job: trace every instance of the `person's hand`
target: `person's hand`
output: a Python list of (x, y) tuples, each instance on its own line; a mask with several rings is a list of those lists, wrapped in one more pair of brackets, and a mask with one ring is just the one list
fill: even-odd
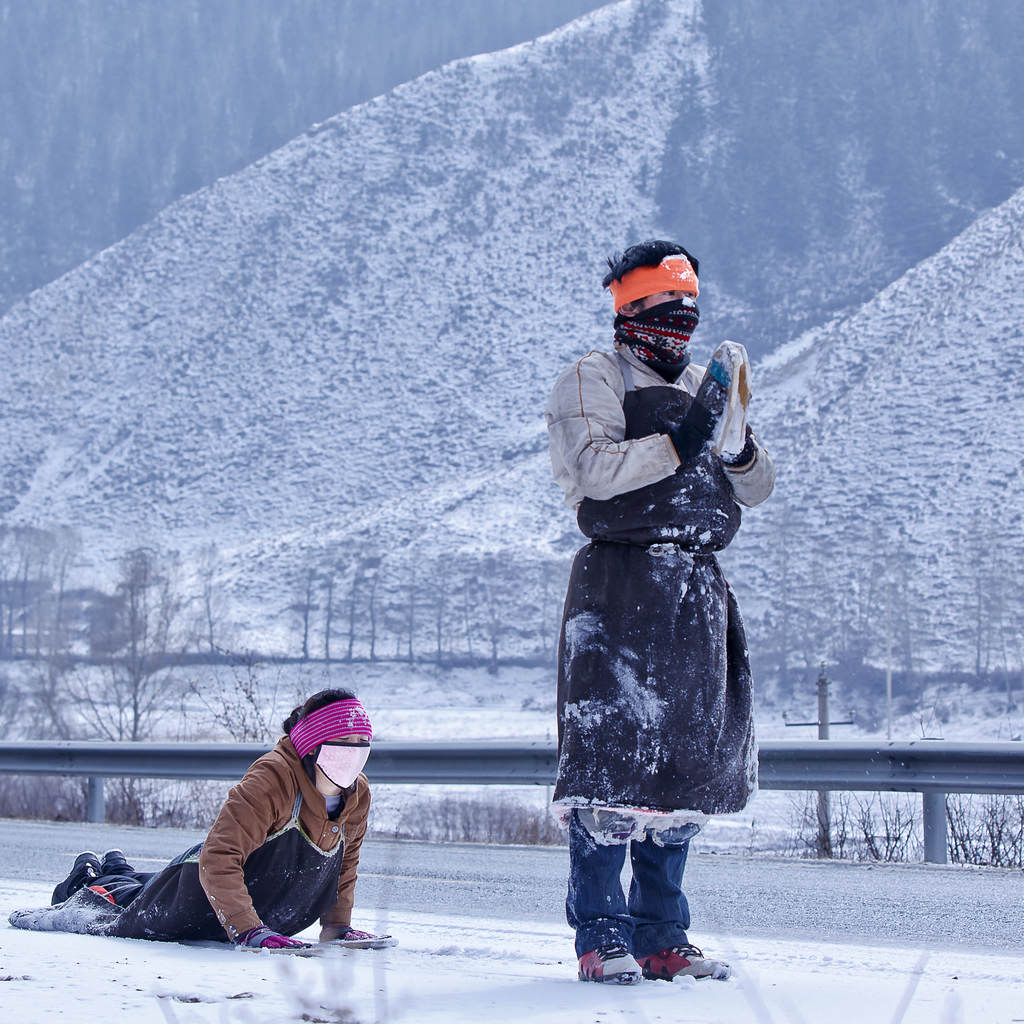
[(360, 948), (377, 949), (390, 947), (397, 945), (397, 941), (391, 935), (379, 935), (355, 929), (350, 926), (326, 926), (321, 929), (319, 942), (324, 943), (336, 942), (343, 943), (349, 948)]
[(727, 406), (729, 392), (734, 376), (731, 365), (731, 353), (727, 352), (725, 361), (719, 358), (722, 351), (721, 346), (706, 369), (702, 381), (681, 422), (670, 427), (666, 432), (674, 447), (681, 464), (685, 465), (698, 455), (706, 442), (712, 439), (720, 419)]
[(346, 926), (326, 926), (321, 929), (319, 942), (340, 941), (358, 941), (362, 942), (376, 939), (380, 936)]
[(252, 948), (300, 948), (309, 947), (311, 944), (283, 935), (265, 926), (258, 926), (248, 931), (238, 938), (237, 945)]

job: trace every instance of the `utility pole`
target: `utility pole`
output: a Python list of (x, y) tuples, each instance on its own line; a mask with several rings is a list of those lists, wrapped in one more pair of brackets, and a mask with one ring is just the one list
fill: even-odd
[[(830, 796), (828, 790), (819, 790), (817, 796), (817, 854), (819, 858), (832, 858), (832, 851), (830, 824)], [(822, 664), (817, 684), (818, 696), (818, 740), (827, 740), (829, 736), (829, 683)]]
[[(818, 716), (816, 722), (789, 722), (787, 714), (783, 715), (786, 727), (817, 725), (819, 740), (828, 740), (830, 735), (830, 725), (854, 725), (854, 718), (852, 710), (847, 720), (831, 721), (829, 709), (829, 681), (825, 672), (825, 666), (822, 662), (817, 683), (818, 705)], [(832, 858), (832, 850), (830, 820), (830, 796), (828, 790), (818, 790), (817, 795), (817, 824), (816, 853), (819, 858)]]

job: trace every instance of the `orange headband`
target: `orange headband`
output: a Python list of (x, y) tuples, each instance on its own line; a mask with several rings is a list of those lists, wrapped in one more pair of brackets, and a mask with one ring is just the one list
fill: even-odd
[(624, 304), (664, 291), (690, 291), (699, 295), (698, 280), (689, 261), (685, 256), (679, 254), (665, 257), (657, 267), (640, 267), (626, 273), (620, 281), (612, 281), (609, 286), (613, 299), (616, 314)]

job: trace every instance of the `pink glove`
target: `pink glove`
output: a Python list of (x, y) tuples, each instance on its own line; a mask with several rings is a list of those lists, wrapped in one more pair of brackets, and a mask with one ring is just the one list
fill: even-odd
[(319, 941), (325, 943), (337, 942), (343, 944), (348, 948), (367, 949), (378, 949), (389, 948), (397, 945), (397, 940), (389, 935), (378, 935), (346, 926), (326, 926), (321, 929)]
[(311, 944), (285, 936), (265, 926), (258, 926), (248, 931), (238, 938), (237, 944), (243, 946), (254, 948), (298, 948), (307, 947)]

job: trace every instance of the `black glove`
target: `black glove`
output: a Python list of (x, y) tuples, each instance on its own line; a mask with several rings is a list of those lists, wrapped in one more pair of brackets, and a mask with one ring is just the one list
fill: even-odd
[(728, 372), (722, 364), (713, 359), (707, 368), (700, 386), (681, 422), (666, 431), (681, 462), (685, 464), (697, 456), (707, 441), (711, 439), (718, 420), (724, 411), (727, 403), (730, 378)]
[(715, 419), (708, 409), (694, 399), (681, 422), (666, 431), (682, 464), (689, 462), (700, 452), (703, 446), (712, 436), (715, 423)]

